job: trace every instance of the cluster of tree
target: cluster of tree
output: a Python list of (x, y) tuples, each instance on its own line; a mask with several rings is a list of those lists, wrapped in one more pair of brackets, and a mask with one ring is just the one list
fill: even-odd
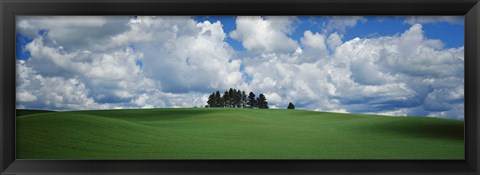
[(295, 105), (294, 104), (290, 102), (287, 108), (288, 109), (295, 109)]
[(245, 91), (242, 91), (230, 88), (230, 89), (226, 91), (225, 91), (222, 96), (219, 91), (217, 91), (211, 94), (208, 99), (206, 107), (215, 108), (255, 108), (268, 109), (268, 103), (266, 97), (262, 94), (260, 94), (258, 98), (253, 92), (249, 92), (248, 97)]

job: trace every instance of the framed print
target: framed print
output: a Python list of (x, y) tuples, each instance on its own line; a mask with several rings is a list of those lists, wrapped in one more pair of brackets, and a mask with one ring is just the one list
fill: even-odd
[(479, 6), (477, 1), (390, 1), (386, 2), (362, 1), (201, 1), (179, 1), (2, 1), (1, 94), (1, 172), (6, 174), (95, 173), (145, 174), (156, 173), (190, 174), (235, 173), (306, 173), (354, 174), (358, 173), (415, 174), (476, 174), (480, 169), (478, 138), (478, 78)]

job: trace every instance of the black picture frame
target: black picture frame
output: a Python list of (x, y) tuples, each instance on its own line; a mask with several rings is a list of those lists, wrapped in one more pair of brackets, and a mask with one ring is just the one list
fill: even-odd
[[(479, 101), (480, 59), (479, 45), (480, 37), (480, 4), (478, 0), (206, 0), (202, 1), (194, 0), (0, 0), (0, 36), (1, 40), (0, 81), (0, 174), (183, 174), (277, 174), (281, 173), (294, 174), (429, 174), (479, 174), (480, 170), (479, 119)], [(413, 161), (405, 160), (118, 160), (114, 161), (110, 160), (15, 160), (15, 19), (15, 15), (465, 15), (465, 160), (417, 160)]]

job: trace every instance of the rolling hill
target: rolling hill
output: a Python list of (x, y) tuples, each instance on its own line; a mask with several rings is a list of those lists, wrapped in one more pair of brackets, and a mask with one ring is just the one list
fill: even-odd
[(423, 117), (395, 117), (319, 112), (299, 110), (269, 109), (215, 109), (193, 108), (166, 108), (158, 109), (109, 110), (53, 112), (17, 111), (17, 159), (464, 159), (464, 150), (463, 121)]

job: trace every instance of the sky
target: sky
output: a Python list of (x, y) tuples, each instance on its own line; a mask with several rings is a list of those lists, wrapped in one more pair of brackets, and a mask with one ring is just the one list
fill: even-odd
[(464, 120), (464, 16), (192, 16), (17, 16), (16, 33), (16, 108), (59, 110), (125, 109), (136, 108), (203, 107), (211, 93), (232, 88), (265, 95), (271, 108), (286, 108), (290, 101), (299, 109), (348, 113), (376, 114), (395, 116), (422, 116)]

